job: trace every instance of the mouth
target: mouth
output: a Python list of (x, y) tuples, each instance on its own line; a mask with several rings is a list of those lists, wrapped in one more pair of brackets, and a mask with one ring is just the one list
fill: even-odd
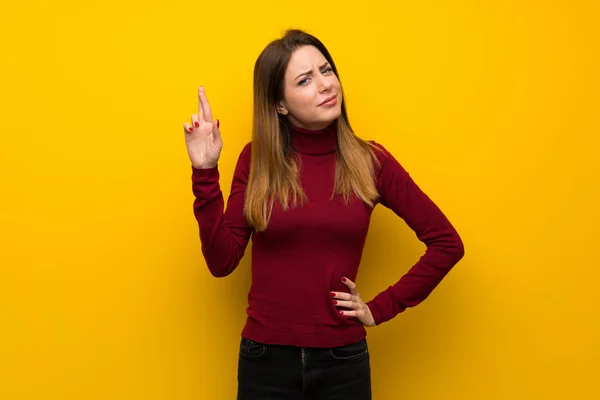
[(322, 102), (322, 103), (318, 105), (321, 106), (337, 98), (337, 95), (335, 95), (330, 97), (329, 97)]

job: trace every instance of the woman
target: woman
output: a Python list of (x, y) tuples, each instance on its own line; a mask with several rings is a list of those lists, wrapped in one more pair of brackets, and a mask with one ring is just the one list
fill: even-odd
[[(227, 276), (237, 267), (252, 235), (252, 282), (248, 297), (247, 320), (242, 333), (238, 363), (238, 399), (371, 399), (370, 362), (365, 329), (389, 320), (399, 313), (422, 302), (463, 256), (463, 244), (457, 232), (441, 211), (415, 183), (406, 171), (382, 145), (359, 138), (351, 128), (343, 101), (343, 92), (334, 61), (326, 48), (316, 37), (299, 30), (288, 30), (283, 37), (268, 44), (256, 61), (254, 72), (254, 113), (252, 141), (243, 148), (236, 166), (226, 209), (219, 183), (218, 161), (223, 144), (219, 120), (215, 122), (203, 88), (199, 88), (199, 110), (184, 127), (188, 153), (191, 160), (195, 216), (198, 222), (203, 255), (212, 274), (217, 277)], [(400, 280), (365, 304), (354, 283), (357, 273), (372, 211), (379, 203), (391, 209), (407, 223), (427, 246), (425, 254)]]

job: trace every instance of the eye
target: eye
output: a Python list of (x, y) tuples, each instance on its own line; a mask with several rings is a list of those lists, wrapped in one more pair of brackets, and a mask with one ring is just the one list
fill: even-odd
[[(322, 70), (322, 73), (328, 72), (332, 72), (333, 71), (331, 67), (329, 67)], [(298, 85), (303, 85), (308, 79), (309, 78), (305, 78), (298, 82)]]

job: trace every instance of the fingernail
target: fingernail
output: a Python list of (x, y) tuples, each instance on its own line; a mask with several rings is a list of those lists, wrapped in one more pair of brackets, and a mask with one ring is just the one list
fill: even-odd
[(220, 122), (218, 118), (217, 120), (217, 126), (219, 129), (220, 126)]
[(343, 311), (339, 311), (340, 316), (341, 315), (344, 315), (344, 312)]
[(336, 300), (332, 300), (332, 301), (334, 305), (338, 303), (337, 302)]
[(344, 277), (341, 278), (342, 282), (346, 282), (346, 278)]
[(330, 296), (333, 297), (335, 297), (335, 293), (334, 292), (330, 292)]
[(194, 128), (193, 127), (189, 127), (188, 129), (190, 132), (193, 131)]
[(196, 127), (199, 127), (199, 122), (196, 121), (194, 124)]

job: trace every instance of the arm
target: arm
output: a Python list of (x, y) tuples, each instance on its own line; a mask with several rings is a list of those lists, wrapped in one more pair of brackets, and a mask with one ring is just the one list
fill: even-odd
[(379, 202), (404, 220), (415, 233), (419, 240), (425, 244), (427, 248), (425, 253), (413, 267), (396, 283), (379, 294), (371, 301), (367, 303), (377, 325), (389, 320), (408, 307), (414, 307), (427, 298), (432, 291), (464, 255), (464, 249), (462, 241), (456, 230), (435, 203), (420, 189), (400, 163), (382, 146), (377, 144), (382, 151), (378, 156), (382, 163), (377, 172), (377, 185), (380, 196)]
[(250, 144), (247, 144), (240, 154), (233, 177), (230, 195), (228, 199), (226, 211), (224, 213), (224, 201), (219, 182), (219, 176), (218, 166), (205, 169), (198, 169), (192, 166), (192, 187), (195, 198), (193, 206), (194, 214), (199, 226), (199, 233), (202, 245), (202, 251), (211, 274), (216, 277), (226, 277), (237, 267), (245, 252), (252, 231), (243, 214), (244, 197), (249, 174)]

